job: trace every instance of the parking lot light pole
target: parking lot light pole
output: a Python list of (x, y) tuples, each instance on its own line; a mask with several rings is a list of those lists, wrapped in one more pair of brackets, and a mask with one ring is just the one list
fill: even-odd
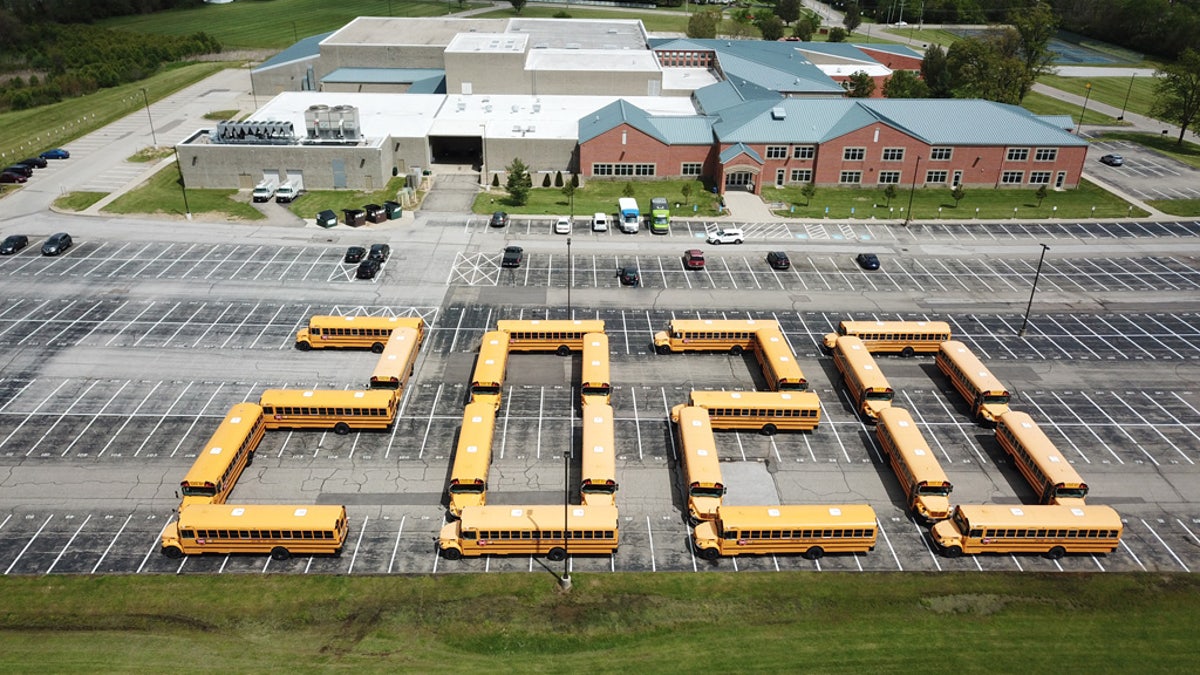
[(1044, 244), (1039, 244), (1042, 248), (1041, 255), (1036, 270), (1027, 307), (1023, 321), (1018, 333), (1018, 337), (1024, 337), (1025, 335), (1033, 300), (1040, 274), (1046, 251), (1050, 248)]
[(904, 223), (904, 226), (908, 226), (911, 219), (913, 199), (918, 178), (920, 157), (917, 155), (914, 169), (914, 173), (910, 190), (910, 197)]
[(1081, 129), (1083, 125), (1087, 106), (1090, 98), (1091, 84), (1090, 82), (1085, 84), (1086, 93), (1085, 95), (1085, 99), (1082, 106), (1080, 122), (1076, 130), (1076, 136), (1080, 135)]
[(192, 216), (188, 202), (186, 191), (185, 181), (182, 172), (182, 167), (177, 148), (174, 148), (177, 164), (180, 174), (180, 185), (184, 203), (186, 219), (190, 221)]
[(1120, 121), (1124, 121), (1124, 115), (1126, 111), (1128, 101), (1130, 96), (1136, 73), (1133, 73), (1131, 77), (1129, 85), (1126, 96), (1123, 103), (1122, 109), (1120, 115), (1116, 119)]
[(150, 105), (148, 99), (147, 91), (145, 88), (141, 88), (148, 118), (154, 146), (157, 147), (157, 141), (150, 109)]
[[(569, 478), (570, 442), (568, 448), (563, 454), (564, 458), (564, 528), (563, 532), (564, 538), (564, 550), (563, 571), (559, 581), (560, 588), (564, 591), (570, 591), (572, 584), (569, 574), (569, 540), (570, 536), (569, 525), (569, 501), (570, 489)], [(573, 444), (573, 430), (569, 436)]]

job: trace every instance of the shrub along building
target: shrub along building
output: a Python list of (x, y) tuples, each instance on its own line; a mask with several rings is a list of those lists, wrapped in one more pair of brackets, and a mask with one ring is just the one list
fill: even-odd
[(852, 186), (1076, 187), (1080, 178), (1088, 143), (1069, 133), (1070, 119), (1035, 116), (1017, 107), (976, 100), (847, 99), (842, 83), (861, 70), (881, 84), (895, 69), (917, 70), (921, 55), (907, 48), (814, 43), (650, 38), (639, 21), (526, 19), (408, 19), (363, 17), (328, 35), (305, 39), (252, 71), (254, 94), (273, 97), (247, 120), (196, 131), (177, 146), (185, 182), (190, 187), (251, 187), (264, 178), (300, 180), (308, 188), (376, 189), (391, 176), (419, 169), (478, 171), (483, 183), (519, 157), (536, 173), (576, 173), (585, 179), (701, 178), (722, 189), (762, 190), (764, 186), (806, 183)]

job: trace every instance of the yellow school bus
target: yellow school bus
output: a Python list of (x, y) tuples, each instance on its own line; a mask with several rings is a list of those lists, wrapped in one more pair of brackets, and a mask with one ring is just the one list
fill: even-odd
[(986, 426), (994, 426), (1000, 415), (1008, 411), (1010, 395), (1004, 386), (963, 343), (956, 341), (946, 341), (941, 344), (936, 357), (936, 363), (939, 369), (951, 382), (954, 387), (966, 401), (973, 415), (978, 422)]
[(672, 420), (678, 424), (681, 448), (683, 480), (690, 520), (695, 522), (714, 519), (726, 491), (723, 480), (708, 411), (702, 408), (680, 404), (672, 408)]
[(611, 406), (601, 403), (590, 403), (583, 406), (582, 414), (581, 479), (580, 484), (581, 502), (585, 505), (611, 505), (615, 503), (615, 493), (618, 488), (615, 473), (615, 447), (613, 410)]
[(710, 425), (714, 429), (748, 429), (761, 431), (764, 435), (774, 435), (778, 430), (811, 431), (818, 426), (820, 419), (820, 406), (817, 394), (810, 392), (705, 391), (693, 390), (689, 398), (689, 405), (704, 408), (708, 413)]
[(798, 553), (813, 561), (828, 553), (864, 553), (873, 550), (877, 537), (876, 514), (869, 505), (842, 505), (728, 506), (718, 507), (715, 520), (702, 522), (693, 531), (693, 543), (700, 558), (711, 560), (723, 556), (779, 554)]
[(954, 508), (951, 518), (936, 523), (931, 530), (933, 540), (942, 555), (953, 558), (966, 554), (993, 553), (1039, 553), (1050, 559), (1058, 559), (1069, 553), (1107, 553), (1116, 549), (1124, 529), (1119, 514), (1108, 506), (1025, 505), (1019, 506), (986, 505), (959, 505)]
[(1088, 486), (1029, 415), (1018, 411), (1010, 411), (999, 416), (995, 434), (1000, 445), (1013, 459), (1021, 473), (1038, 495), (1040, 503), (1070, 506), (1083, 505), (1088, 492)]
[(708, 319), (692, 320), (676, 319), (670, 321), (668, 330), (658, 332), (654, 335), (653, 342), (656, 353), (665, 355), (674, 352), (697, 351), (708, 351), (727, 352), (737, 355), (756, 348), (755, 334), (762, 329), (780, 330), (778, 322), (773, 320), (730, 320)]
[(297, 349), (304, 351), (323, 348), (368, 348), (377, 353), (382, 353), (387, 341), (394, 329), (402, 327), (411, 328), (418, 332), (418, 342), (424, 339), (425, 323), (421, 317), (332, 316), (317, 315), (310, 318), (309, 325), (298, 332), (295, 345)]
[(211, 503), (216, 504), (224, 503), (243, 470), (252, 463), (255, 451), (264, 434), (265, 424), (262, 407), (253, 403), (239, 403), (234, 405), (200, 452), (192, 466), (181, 482), (182, 506)]
[(590, 403), (611, 404), (611, 392), (609, 350), (609, 341), (606, 335), (601, 333), (593, 333), (585, 336), (582, 354), (581, 383), (581, 406), (585, 407)]
[(208, 553), (227, 554), (239, 553), (268, 554), (275, 560), (285, 560), (296, 554), (339, 554), (346, 540), (348, 525), (345, 506), (319, 505), (298, 506), (290, 505), (265, 505), (195, 504), (180, 508), (178, 519), (166, 527), (161, 539), (161, 553), (170, 558)]
[(953, 488), (929, 446), (907, 410), (896, 407), (890, 407), (880, 412), (876, 435), (884, 452), (906, 495), (908, 507), (918, 519), (928, 524), (948, 517), (950, 509), (948, 497)]
[(585, 336), (590, 333), (604, 333), (605, 325), (603, 320), (499, 320), (496, 329), (510, 335), (509, 351), (523, 352), (553, 351), (561, 356), (567, 356), (570, 352), (583, 350)]
[(840, 321), (836, 332), (825, 335), (822, 343), (825, 348), (830, 351), (835, 347), (837, 338), (841, 336), (854, 336), (860, 338), (869, 352), (876, 353), (896, 353), (908, 358), (918, 353), (937, 353), (940, 343), (953, 339), (949, 323), (938, 321)]
[[(562, 561), (569, 555), (611, 555), (619, 546), (618, 509), (611, 505), (564, 506), (560, 504), (528, 506), (472, 506), (464, 509), (460, 519), (443, 525), (437, 542), (442, 556), (449, 560), (457, 560), (464, 556), (497, 555), (545, 555), (550, 561)], [(564, 523), (567, 533), (564, 537)]]
[(833, 354), (835, 365), (843, 377), (848, 391), (859, 413), (868, 421), (876, 421), (881, 411), (891, 406), (894, 391), (859, 338), (851, 336), (844, 336), (837, 339)]
[(351, 429), (386, 429), (393, 423), (397, 410), (397, 398), (391, 390), (290, 390), (268, 389), (260, 396), (260, 404), (263, 408), (267, 430), (308, 428), (329, 429), (340, 435), (348, 434)]
[(419, 332), (415, 329), (403, 327), (394, 330), (388, 340), (369, 381), (369, 389), (386, 389), (396, 392), (396, 397), (401, 394), (413, 372), (421, 344)]
[(808, 389), (808, 383), (781, 331), (774, 329), (764, 329), (757, 332), (755, 353), (768, 385), (772, 391), (804, 391)]
[(458, 517), (465, 507), (486, 504), (486, 490), (491, 461), (491, 453), (494, 431), (496, 407), (488, 401), (472, 402), (465, 407), (463, 418), (452, 466), (448, 489), (450, 514)]
[(509, 335), (501, 331), (490, 331), (484, 334), (472, 377), (470, 402), (475, 403), (489, 402), (497, 409), (501, 406), (503, 384), (506, 373), (508, 355)]

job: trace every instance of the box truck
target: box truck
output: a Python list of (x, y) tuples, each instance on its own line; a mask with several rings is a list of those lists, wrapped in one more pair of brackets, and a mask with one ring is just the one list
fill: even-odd
[(651, 207), (650, 228), (652, 233), (657, 234), (665, 234), (669, 233), (670, 210), (666, 198), (659, 197), (651, 199)]
[(619, 226), (622, 232), (629, 233), (638, 233), (640, 225), (640, 212), (636, 200), (632, 198), (624, 197), (618, 199), (619, 213)]

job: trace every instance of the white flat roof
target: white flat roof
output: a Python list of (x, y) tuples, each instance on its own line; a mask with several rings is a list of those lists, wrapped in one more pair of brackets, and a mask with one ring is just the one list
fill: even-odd
[(548, 49), (532, 49), (528, 54), (525, 65), (527, 70), (601, 72), (608, 71), (631, 72), (656, 72), (660, 70), (659, 63), (651, 51), (623, 50)]
[(873, 77), (885, 77), (891, 75), (892, 70), (881, 64), (871, 64), (862, 63), (858, 64), (841, 64), (837, 65), (829, 64), (814, 64), (826, 75), (832, 77), (847, 77), (857, 72), (864, 72)]
[(695, 68), (663, 68), (662, 73), (662, 90), (667, 91), (693, 91), (722, 81), (710, 69), (697, 67)]
[(370, 142), (374, 143), (385, 137), (421, 137), (426, 135), (445, 98), (443, 94), (411, 94), (320, 92), (285, 92), (276, 96), (250, 117), (250, 121), (292, 121), (298, 136), (303, 136), (306, 132), (304, 113), (311, 105), (352, 105), (358, 109), (360, 132)]
[(522, 53), (526, 50), (529, 39), (529, 35), (505, 33), (457, 33), (444, 50), (448, 53)]
[(399, 138), (416, 138), (428, 136), (479, 136), (483, 134), (490, 138), (530, 138), (566, 140), (578, 138), (578, 123), (580, 119), (619, 99), (623, 99), (652, 115), (680, 116), (697, 114), (697, 110), (689, 97), (569, 96), (408, 94), (321, 92), (285, 92), (276, 96), (250, 117), (250, 121), (291, 121), (298, 135), (305, 135), (304, 113), (311, 105), (352, 105), (358, 109), (360, 129), (367, 142), (373, 144), (388, 136)]

